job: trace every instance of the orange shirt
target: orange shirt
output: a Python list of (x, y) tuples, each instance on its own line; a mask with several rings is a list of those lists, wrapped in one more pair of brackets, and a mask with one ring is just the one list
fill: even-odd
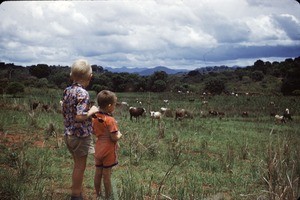
[(93, 128), (94, 132), (93, 132), (97, 139), (95, 147), (95, 158), (96, 166), (106, 168), (111, 167), (117, 164), (118, 164), (117, 157), (117, 143), (111, 140), (111, 134), (116, 134), (117, 130), (118, 132), (118, 127), (115, 119), (111, 115), (107, 113), (100, 112), (98, 113), (97, 113), (95, 118), (92, 119)]

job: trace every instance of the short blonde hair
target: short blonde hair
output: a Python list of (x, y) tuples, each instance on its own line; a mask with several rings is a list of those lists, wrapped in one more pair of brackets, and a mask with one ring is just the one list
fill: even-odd
[(117, 102), (117, 98), (115, 93), (111, 91), (107, 90), (103, 90), (99, 92), (97, 96), (97, 101), (98, 105), (100, 108), (104, 108), (108, 106), (109, 104), (113, 104)]
[(73, 63), (71, 67), (71, 71), (70, 75), (72, 80), (84, 80), (88, 79), (91, 74), (92, 74), (92, 70), (91, 66), (88, 62), (87, 60), (82, 59), (78, 59)]

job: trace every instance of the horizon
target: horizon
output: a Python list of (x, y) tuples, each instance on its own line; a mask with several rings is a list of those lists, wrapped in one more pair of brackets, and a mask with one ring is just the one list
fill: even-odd
[[(183, 68), (173, 68), (166, 66), (159, 65), (155, 66), (145, 67), (146, 66), (132, 67), (124, 66), (116, 67), (106, 66), (102, 66), (98, 64), (92, 63), (88, 63), (92, 66), (93, 65), (101, 66), (104, 69), (110, 68), (111, 69), (123, 69), (125, 68), (130, 70), (131, 69), (144, 69), (142, 70), (148, 69), (152, 69), (162, 67), (162, 68), (166, 68), (172, 70), (183, 70), (190, 71), (203, 68), (218, 67), (223, 67), (234, 68), (239, 67), (243, 68), (249, 66), (253, 66), (255, 61), (258, 61), (256, 60), (251, 64), (246, 66), (236, 65), (230, 66), (222, 64), (223, 65), (200, 66), (202, 67), (200, 67), (191, 69), (190, 67), (189, 69)], [(44, 65), (59, 67), (57, 66), (64, 67), (69, 67), (73, 64), (72, 63), (69, 65), (60, 65), (62, 64), (53, 65), (45, 63), (37, 63), (29, 65), (23, 65), (9, 62), (1, 61), (0, 59), (0, 63), (2, 62), (5, 64), (14, 64), (15, 66), (28, 67), (41, 64), (46, 64)], [(285, 58), (279, 61), (278, 60), (274, 60), (272, 61), (259, 59), (257, 60), (261, 60), (264, 62), (272, 62), (270, 63), (277, 62), (282, 62), (286, 60), (287, 59), (294, 59), (300, 57), (300, 56), (295, 56), (297, 57), (291, 57)]]

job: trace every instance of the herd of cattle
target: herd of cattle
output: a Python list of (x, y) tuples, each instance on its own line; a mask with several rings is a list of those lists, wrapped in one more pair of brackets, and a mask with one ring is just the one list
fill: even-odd
[[(193, 119), (195, 115), (193, 112), (182, 108), (178, 108), (174, 110), (166, 107), (161, 107), (159, 111), (151, 111), (147, 112), (140, 101), (136, 101), (139, 106), (133, 107), (135, 106), (131, 106), (126, 102), (117, 102), (116, 108), (116, 112), (121, 111), (125, 111), (128, 113), (129, 110), (130, 120), (133, 120), (135, 117), (135, 121), (139, 121), (139, 117), (149, 115), (153, 122), (155, 120), (160, 121), (163, 117), (172, 118), (176, 120), (182, 120), (185, 118)], [(270, 117), (274, 118), (275, 123), (285, 123), (288, 121), (292, 121), (293, 119), (291, 115), (290, 111), (287, 107), (281, 116), (274, 112), (270, 112)], [(204, 111), (200, 111), (200, 115), (203, 117), (211, 116), (214, 117), (218, 117), (221, 119), (225, 117), (225, 113), (220, 111), (213, 110), (209, 110), (204, 113)], [(51, 112), (53, 106), (47, 104), (43, 104), (39, 102), (31, 102), (31, 110), (34, 110), (40, 107), (44, 111)], [(245, 118), (249, 117), (249, 113), (246, 111), (240, 113), (241, 117)], [(164, 100), (164, 106), (169, 104), (168, 100)], [(54, 109), (59, 113), (60, 109)], [(270, 105), (275, 104), (272, 102), (270, 102)], [(207, 104), (206, 100), (203, 104)]]
[[(149, 111), (148, 114), (152, 120), (152, 121), (156, 120), (160, 121), (163, 117), (173, 118), (176, 120), (181, 120), (185, 118), (189, 118), (192, 119), (194, 118), (194, 114), (190, 111), (182, 108), (174, 110), (165, 107), (161, 107), (159, 111)], [(137, 122), (141, 116), (145, 116), (147, 112), (145, 108), (140, 106), (135, 107), (131, 106), (126, 102), (118, 102), (117, 105), (117, 109), (128, 110), (130, 115), (130, 120), (133, 120), (134, 117)], [(286, 108), (283, 114), (283, 115), (276, 114), (271, 112), (269, 116), (274, 117), (274, 121), (277, 123), (286, 123), (288, 119), (289, 120), (293, 121), (293, 119), (288, 108)], [(221, 120), (225, 115), (225, 113), (223, 112), (213, 110), (209, 110), (207, 113), (208, 116), (216, 116), (220, 118)], [(241, 117), (249, 117), (249, 112), (245, 111), (241, 113)], [(204, 111), (200, 111), (201, 116), (207, 116), (202, 112)]]

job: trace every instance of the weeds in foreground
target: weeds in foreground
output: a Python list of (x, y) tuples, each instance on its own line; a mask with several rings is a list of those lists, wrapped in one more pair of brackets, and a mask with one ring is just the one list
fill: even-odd
[(274, 144), (270, 143), (267, 149), (267, 154), (265, 170), (263, 177), (264, 181), (267, 183), (268, 189), (266, 192), (268, 195), (270, 200), (282, 200), (297, 199), (298, 197), (300, 182), (299, 177), (300, 179), (300, 166), (299, 147), (297, 152), (293, 152), (292, 146), (293, 142), (287, 139), (282, 142), (283, 143), (278, 144)]

